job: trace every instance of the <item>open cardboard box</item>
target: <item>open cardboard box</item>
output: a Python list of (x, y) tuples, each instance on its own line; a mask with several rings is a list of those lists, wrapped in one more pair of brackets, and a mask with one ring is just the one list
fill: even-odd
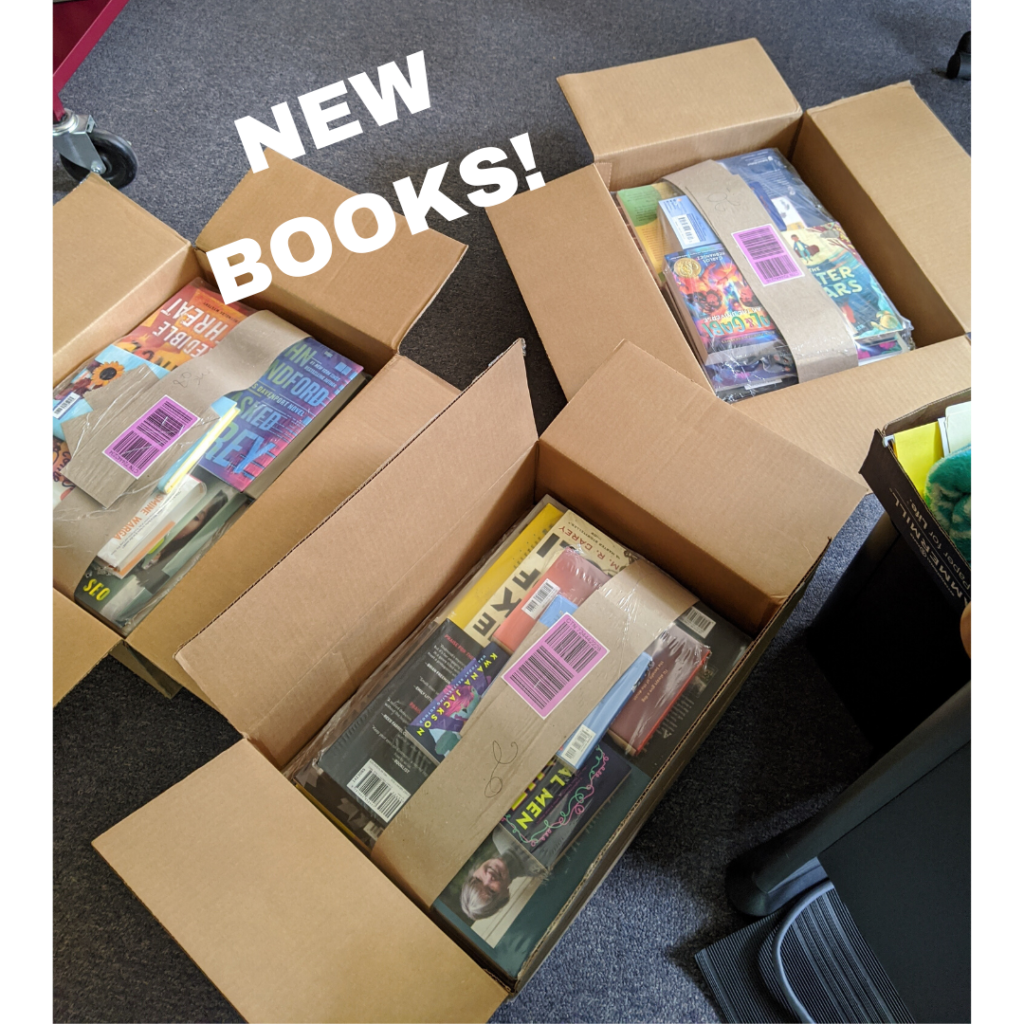
[[(463, 256), (465, 246), (432, 230), (413, 236), (399, 215), (396, 235), (385, 249), (357, 255), (337, 245), (328, 267), (306, 278), (290, 278), (275, 270), (273, 285), (245, 303), (270, 310), (365, 366), (374, 376), (268, 490), (243, 515), (126, 639), (73, 602), (71, 595), (54, 590), (54, 704), (108, 652), (168, 695), (183, 685), (208, 699), (172, 656), (183, 643), (210, 622), (314, 528), (449, 402), (458, 390), (397, 353), (402, 339), (438, 292)], [(210, 220), (194, 245), (93, 174), (54, 208), (54, 382), (58, 381), (107, 344), (126, 334), (178, 289), (198, 275), (213, 281), (204, 252), (243, 237), (256, 238), (268, 260), (270, 235), (281, 222), (301, 214), (331, 224), (335, 208), (354, 193), (279, 154), (269, 152), (269, 170), (247, 174)], [(309, 240), (299, 234), (292, 242), (297, 259), (307, 259)]]
[(939, 524), (890, 447), (885, 444), (884, 438), (895, 433), (937, 421), (949, 406), (971, 400), (970, 389), (933, 402), (875, 430), (869, 451), (862, 465), (861, 472), (892, 521), (952, 606), (960, 612), (971, 600), (971, 565)]
[[(247, 1020), (483, 1020), (536, 969), (625, 848), (722, 713), (800, 597), (827, 545), (862, 496), (861, 485), (734, 409), (641, 349), (626, 343), (585, 383), (542, 436), (537, 438), (521, 346), (517, 343), (317, 528), (179, 651), (176, 658), (241, 733), (240, 742), (98, 838), (95, 847)], [(614, 833), (516, 980), (496, 978), (468, 954), (373, 859), (368, 858), (279, 771), (538, 498), (548, 493), (653, 562), (756, 639)]]
[(699, 162), (766, 147), (778, 147), (845, 230), (899, 310), (912, 321), (918, 350), (738, 402), (737, 409), (861, 482), (858, 471), (876, 426), (970, 384), (970, 252), (970, 158), (906, 82), (804, 112), (757, 39), (746, 40), (615, 68), (563, 76), (558, 81), (593, 151), (595, 163), (487, 210), (561, 385), (570, 399), (623, 339), (633, 342), (710, 391), (707, 380), (608, 192), (654, 182), (664, 175)]

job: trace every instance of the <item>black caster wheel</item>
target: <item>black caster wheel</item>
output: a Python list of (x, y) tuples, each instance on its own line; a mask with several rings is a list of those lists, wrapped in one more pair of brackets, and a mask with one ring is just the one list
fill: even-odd
[[(138, 160), (130, 144), (120, 136), (96, 128), (89, 135), (105, 167), (102, 177), (117, 188), (122, 189), (132, 182), (138, 169)], [(76, 182), (80, 182), (90, 173), (89, 169), (81, 166), (61, 155), (60, 159), (65, 169)]]
[(968, 30), (962, 37), (954, 54), (950, 59), (947, 66), (946, 76), (951, 79), (971, 80), (971, 34)]

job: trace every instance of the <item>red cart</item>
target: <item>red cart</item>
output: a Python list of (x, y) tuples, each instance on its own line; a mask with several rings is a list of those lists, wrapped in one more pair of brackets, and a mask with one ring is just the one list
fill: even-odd
[(134, 150), (126, 140), (114, 134), (97, 128), (91, 115), (76, 114), (64, 108), (58, 94), (129, 0), (53, 0), (53, 132), (54, 146), (66, 170), (77, 181), (81, 181), (91, 172), (96, 172), (118, 188), (123, 188), (134, 179), (138, 165)]

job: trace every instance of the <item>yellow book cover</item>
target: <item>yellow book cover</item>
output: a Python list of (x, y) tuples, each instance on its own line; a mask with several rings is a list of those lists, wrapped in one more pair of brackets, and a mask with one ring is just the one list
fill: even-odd
[(474, 582), (449, 613), (444, 615), (464, 631), (484, 606), (485, 602), (531, 552), (550, 529), (562, 516), (562, 510), (552, 504), (547, 504), (504, 550), (487, 570)]
[(940, 429), (937, 421), (896, 433), (893, 438), (893, 447), (897, 459), (919, 493), (923, 497), (928, 473), (932, 466), (944, 456)]

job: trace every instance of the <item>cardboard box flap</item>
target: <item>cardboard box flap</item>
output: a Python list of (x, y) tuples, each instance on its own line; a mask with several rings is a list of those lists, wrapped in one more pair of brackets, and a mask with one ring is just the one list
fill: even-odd
[(565, 394), (571, 398), (623, 340), (631, 341), (711, 391), (704, 372), (697, 362), (594, 165), (547, 183), (543, 189), (522, 193), (487, 212)]
[(396, 356), (336, 417), (285, 472), (286, 486), (274, 486), (261, 496), (158, 606), (130, 635), (129, 645), (185, 686), (195, 686), (172, 655), (311, 532), (458, 395), (458, 390), (406, 357)]
[(486, 1021), (508, 993), (422, 913), (323, 815), (244, 739), (96, 839), (93, 845), (234, 1006), (248, 1021)]
[(860, 470), (876, 428), (914, 409), (968, 388), (971, 382), (971, 346), (966, 338), (956, 338), (887, 359), (737, 403), (735, 408), (749, 418), (789, 440), (859, 483), (866, 492)]
[[(244, 238), (256, 239), (274, 282), (264, 291), (245, 300), (252, 305), (270, 309), (324, 341), (345, 342), (344, 350), (374, 372), (380, 369), (447, 280), (463, 256), (467, 246), (430, 229), (412, 236), (403, 216), (396, 214), (397, 231), (386, 245), (372, 253), (354, 253), (342, 246), (334, 232), (334, 215), (341, 203), (356, 193), (279, 154), (267, 150), (268, 170), (247, 173), (200, 233), (196, 246), (206, 267), (205, 252)], [(273, 264), (270, 247), (271, 236), (282, 223), (297, 217), (313, 217), (326, 227), (334, 246), (329, 263), (315, 274), (299, 278), (287, 276)], [(297, 260), (307, 260), (313, 253), (310, 237), (300, 232), (291, 237), (291, 251)], [(362, 209), (353, 220), (358, 231), (368, 237), (377, 229), (372, 213)]]
[(594, 160), (612, 164), (611, 190), (651, 183), (663, 175), (708, 158), (716, 158), (766, 146), (777, 146), (787, 152), (801, 113), (800, 105), (756, 38), (745, 40), (617, 67), (559, 77), (559, 83), (594, 154)]
[(105, 345), (125, 335), (150, 314), (165, 298), (200, 273), (190, 243), (94, 173), (53, 207), (53, 379), (56, 384)]
[(807, 111), (794, 158), (806, 182), (843, 226), (900, 311), (914, 323), (917, 344), (926, 344), (971, 332), (971, 159), (907, 81)]
[(757, 424), (632, 345), (623, 345), (577, 394), (541, 437), (538, 488), (548, 488), (601, 528), (615, 522), (617, 539), (648, 557), (748, 632), (757, 633), (798, 585), (861, 498), (863, 488), (788, 441)]
[(340, 508), (176, 655), (178, 661), (235, 727), (258, 743), (279, 766), (285, 763), (486, 552), (491, 542), (532, 502), (536, 430), (526, 378), (522, 343), (516, 343)]
[(121, 641), (120, 636), (89, 613), (57, 591), (53, 590), (53, 700), (54, 706), (79, 682)]

